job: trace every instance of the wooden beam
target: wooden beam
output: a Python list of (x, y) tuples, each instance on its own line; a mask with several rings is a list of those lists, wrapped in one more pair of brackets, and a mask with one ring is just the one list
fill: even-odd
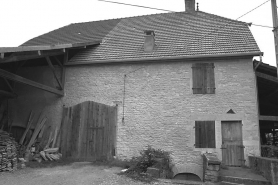
[(261, 78), (274, 82), (278, 84), (278, 80), (277, 77), (271, 76), (263, 73), (257, 72), (256, 71), (256, 76), (260, 78)]
[(13, 88), (9, 82), (5, 77), (4, 79), (9, 88), (12, 93), (14, 93), (14, 92)]
[(24, 60), (28, 60), (40, 58), (43, 58), (47, 56), (52, 56), (61, 55), (65, 54), (61, 51), (52, 51), (50, 52), (41, 52), (41, 55), (35, 54), (37, 55), (31, 54), (33, 55), (22, 55), (24, 56), (18, 55), (19, 56), (15, 55), (2, 59), (0, 59), (0, 64), (2, 63), (15, 62)]
[(62, 78), (63, 90), (64, 88), (65, 82), (66, 68), (64, 66), (68, 61), (68, 52), (70, 51), (67, 50), (64, 55), (63, 61), (62, 74)]
[(47, 56), (46, 58), (47, 62), (53, 73), (55, 78), (59, 85), (62, 90), (63, 90), (63, 87), (61, 82), (55, 70), (54, 66), (53, 66), (51, 61), (49, 57)]
[(48, 92), (63, 96), (64, 95), (63, 91), (47, 86), (22, 77), (9, 72), (2, 69), (0, 69), (0, 76), (4, 78), (6, 78), (13, 81), (21, 83), (34, 87), (38, 88), (42, 90), (44, 90)]
[(18, 96), (14, 93), (9, 92), (1, 90), (0, 91), (0, 96), (4, 96), (10, 98), (15, 98)]
[(62, 63), (60, 62), (56, 56), (54, 56), (54, 58), (60, 67), (63, 67)]
[(260, 115), (259, 118), (259, 120), (266, 121), (278, 121), (278, 116), (268, 116)]
[(17, 52), (31, 51), (46, 50), (50, 50), (61, 49), (77, 47), (84, 46), (92, 45), (96, 45), (101, 43), (101, 41), (94, 41), (92, 42), (83, 42), (77, 43), (63, 44), (51, 45), (33, 46), (28, 46), (10, 47), (0, 47), (0, 53)]

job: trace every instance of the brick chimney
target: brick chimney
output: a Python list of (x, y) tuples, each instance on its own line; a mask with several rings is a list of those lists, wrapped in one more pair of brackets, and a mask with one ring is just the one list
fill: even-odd
[(145, 32), (144, 30), (145, 35), (144, 50), (146, 52), (152, 52), (154, 50), (155, 44), (155, 35), (154, 31), (150, 30), (146, 30)]
[(194, 12), (195, 10), (195, 0), (184, 0), (185, 2), (185, 12)]

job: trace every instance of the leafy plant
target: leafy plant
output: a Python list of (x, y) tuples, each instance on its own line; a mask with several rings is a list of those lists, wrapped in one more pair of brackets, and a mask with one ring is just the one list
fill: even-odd
[(171, 168), (171, 163), (170, 152), (164, 151), (160, 149), (158, 149), (152, 148), (149, 144), (146, 149), (141, 151), (140, 150), (140, 155), (138, 157), (134, 157), (130, 160), (130, 164), (134, 164), (125, 172), (128, 173), (144, 173), (147, 171), (148, 167), (154, 167), (158, 169), (159, 169), (161, 174), (164, 174), (165, 178), (171, 178), (171, 173), (172, 175)]

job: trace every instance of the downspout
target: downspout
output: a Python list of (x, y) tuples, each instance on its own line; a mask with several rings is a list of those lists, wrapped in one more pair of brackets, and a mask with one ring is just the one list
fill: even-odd
[(256, 91), (257, 101), (257, 105), (258, 121), (258, 132), (260, 140), (259, 141), (259, 156), (261, 156), (261, 140), (260, 125), (260, 118), (259, 120), (260, 114), (260, 105), (259, 98), (258, 85), (256, 73), (256, 69), (259, 67), (262, 62), (262, 55), (260, 55), (260, 60), (257, 64), (254, 69), (255, 75)]

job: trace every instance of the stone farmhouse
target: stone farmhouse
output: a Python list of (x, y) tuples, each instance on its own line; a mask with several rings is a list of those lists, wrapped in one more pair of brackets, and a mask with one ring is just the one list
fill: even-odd
[(214, 153), (225, 164), (231, 166), (249, 165), (248, 156), (252, 155), (260, 156), (260, 146), (259, 109), (257, 85), (257, 76), (254, 69), (253, 58), (262, 54), (251, 32), (247, 23), (229, 19), (200, 11), (195, 9), (195, 0), (185, 0), (185, 12), (155, 14), (117, 19), (71, 24), (34, 38), (15, 48), (1, 48), (0, 71), (0, 76), (16, 82), (11, 93), (3, 80), (1, 84), (2, 100), (9, 97), (9, 113), (13, 118), (13, 124), (21, 126), (32, 109), (36, 112), (45, 111), (48, 118), (47, 124), (53, 128), (62, 123), (64, 109), (84, 102), (91, 101), (116, 107), (117, 113), (115, 144), (113, 155), (122, 159), (137, 156), (138, 152), (148, 145), (171, 152), (177, 173), (192, 173), (202, 178), (203, 153)]

